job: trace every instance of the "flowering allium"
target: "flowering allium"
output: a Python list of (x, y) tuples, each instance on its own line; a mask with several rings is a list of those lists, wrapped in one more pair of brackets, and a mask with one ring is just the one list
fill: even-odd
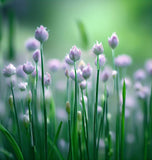
[(85, 89), (87, 84), (86, 80), (85, 80), (80, 83), (80, 87), (81, 89)]
[(61, 66), (61, 62), (57, 59), (51, 59), (48, 63), (48, 68), (49, 68), (51, 72), (56, 72)]
[(102, 43), (100, 43), (97, 41), (95, 45), (94, 43), (93, 49), (92, 49), (94, 54), (99, 55), (103, 53), (104, 49)]
[[(79, 83), (83, 81), (84, 80), (82, 75), (82, 71), (79, 69), (77, 69), (76, 73), (77, 71), (77, 82)], [(71, 70), (70, 75), (69, 75), (72, 80), (75, 80), (75, 71), (73, 70)]]
[(79, 49), (75, 46), (73, 46), (71, 50), (70, 48), (70, 51), (69, 56), (71, 60), (75, 62), (79, 60), (81, 55), (81, 50)]
[(69, 58), (69, 55), (66, 55), (65, 60), (65, 62), (69, 65), (74, 65), (74, 61)]
[(16, 70), (16, 75), (21, 78), (25, 78), (26, 76), (25, 72), (23, 70), (23, 65), (19, 65)]
[(26, 61), (28, 62), (24, 63), (23, 67), (23, 71), (27, 74), (31, 74), (34, 70), (35, 69), (31, 62)]
[(49, 35), (47, 30), (46, 27), (45, 27), (41, 25), (39, 28), (38, 26), (35, 32), (35, 38), (42, 43), (46, 41), (48, 39)]
[(123, 54), (124, 55), (119, 55), (119, 56), (115, 58), (115, 65), (119, 67), (129, 67), (127, 66), (131, 65), (132, 61), (131, 57), (127, 55)]
[(26, 42), (25, 47), (26, 45), (26, 47), (29, 51), (33, 51), (39, 48), (40, 44), (39, 41), (38, 41), (34, 38), (29, 38)]
[(119, 40), (115, 32), (114, 32), (110, 38), (108, 38), (108, 40), (109, 44), (112, 49), (115, 49), (119, 43)]
[(27, 86), (27, 83), (25, 82), (20, 82), (18, 85), (18, 86), (21, 91), (25, 91)]
[(138, 98), (143, 99), (144, 99), (149, 95), (150, 91), (148, 87), (146, 86), (142, 86), (142, 87), (138, 92), (137, 90), (137, 94)]
[(92, 70), (91, 66), (89, 64), (83, 68), (82, 73), (84, 79), (87, 79), (91, 76)]
[(40, 55), (40, 50), (38, 48), (35, 52), (34, 50), (33, 56), (33, 60), (37, 63), (39, 61)]
[[(105, 65), (106, 59), (104, 54), (100, 55), (99, 56), (99, 65), (100, 67)], [(95, 64), (96, 66), (97, 64), (97, 59), (96, 57)]]
[(65, 75), (68, 79), (69, 77), (69, 72), (66, 68), (65, 73)]
[(113, 70), (112, 73), (112, 77), (115, 78), (117, 74), (118, 74), (116, 70)]
[(145, 71), (142, 69), (137, 70), (134, 74), (134, 79), (137, 80), (141, 81), (145, 79), (146, 77)]
[(110, 71), (109, 73), (108, 69), (106, 69), (102, 72), (101, 77), (102, 81), (105, 82), (109, 79), (110, 75)]
[(152, 59), (148, 60), (147, 59), (145, 66), (145, 68), (149, 75), (152, 75)]
[(44, 76), (44, 84), (45, 86), (49, 86), (50, 85), (51, 77), (49, 73), (46, 73)]
[(6, 77), (10, 77), (16, 73), (16, 69), (13, 64), (10, 64), (4, 68), (3, 71), (3, 75)]

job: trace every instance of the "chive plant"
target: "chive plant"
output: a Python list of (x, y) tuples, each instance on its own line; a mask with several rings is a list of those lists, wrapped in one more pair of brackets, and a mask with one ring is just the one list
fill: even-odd
[[(126, 77), (122, 86), (120, 82), (126, 75), (125, 71), (132, 63), (131, 57), (125, 54), (116, 56), (114, 52), (119, 42), (116, 32), (107, 40), (112, 51), (113, 61), (113, 65), (112, 69), (108, 69), (102, 43), (96, 42), (91, 50), (96, 55), (95, 64), (96, 76), (94, 79), (93, 68), (90, 64), (85, 64), (83, 60), (79, 61), (81, 57), (81, 50), (75, 46), (71, 48), (69, 53), (65, 57), (65, 63), (63, 67), (63, 63), (56, 59), (49, 60), (47, 71), (45, 73), (45, 68), (43, 47), (49, 36), (47, 29), (42, 25), (35, 30), (35, 38), (29, 38), (26, 42), (26, 47), (29, 52), (33, 52), (34, 66), (32, 61), (28, 61), (16, 68), (11, 64), (7, 65), (3, 70), (3, 74), (7, 80), (2, 82), (7, 84), (9, 89), (8, 94), (12, 93), (9, 97), (9, 105), (13, 108), (13, 112), (8, 109), (6, 101), (0, 97), (0, 101), (6, 103), (6, 112), (4, 116), (0, 113), (0, 132), (4, 135), (6, 139), (0, 139), (0, 159), (7, 159), (11, 157), (21, 160), (32, 159), (36, 160), (43, 159), (75, 160), (79, 159), (82, 160), (101, 159), (110, 160), (114, 159), (121, 160), (128, 158), (131, 160), (137, 157), (143, 157), (144, 160), (152, 158), (150, 152), (152, 137), (151, 139), (152, 129), (152, 106), (152, 94), (149, 90), (145, 72), (141, 69), (135, 72), (134, 80), (135, 82), (134, 87), (129, 87)], [(133, 138), (128, 139), (128, 134), (133, 130), (129, 128), (129, 120), (127, 123), (127, 127), (125, 127), (125, 118), (126, 114), (130, 119), (133, 115), (136, 132), (131, 134), (140, 137), (137, 150), (139, 149), (139, 153), (133, 152), (133, 147), (135, 143)], [(65, 90), (58, 84), (54, 72), (59, 72), (60, 76), (63, 73), (62, 68), (66, 77), (66, 83), (62, 77), (62, 83), (65, 83)], [(145, 65), (145, 69), (151, 79), (152, 71), (152, 60), (148, 60)], [(140, 111), (143, 116), (143, 131), (138, 124), (140, 119), (142, 122), (142, 117), (136, 117), (135, 111)], [(133, 106), (128, 99), (129, 93), (136, 102)], [(54, 82), (51, 88), (49, 86), (53, 77)], [(7, 146), (10, 142), (11, 148)], [(122, 70), (123, 78), (120, 74)], [(110, 84), (114, 81), (114, 86)], [(122, 101), (120, 94), (122, 91)], [(128, 108), (130, 104), (133, 108)], [(57, 107), (60, 111), (56, 112)], [(41, 85), (38, 84), (41, 79)], [(139, 106), (142, 105), (142, 111)], [(47, 72), (51, 71), (51, 75)], [(116, 127), (113, 127), (116, 122)], [(136, 103), (140, 101), (143, 103)], [(41, 64), (39, 62), (41, 58)], [(41, 66), (41, 72), (39, 69)]]

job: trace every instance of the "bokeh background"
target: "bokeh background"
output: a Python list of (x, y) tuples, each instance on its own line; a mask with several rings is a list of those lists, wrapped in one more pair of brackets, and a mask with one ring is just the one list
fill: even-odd
[[(9, 58), (10, 32), (13, 34), (12, 46), (16, 58), (22, 54), (26, 55), (25, 42), (28, 38), (34, 36), (34, 32), (37, 26), (42, 24), (48, 28), (50, 36), (49, 40), (45, 45), (45, 53), (46, 57), (63, 59), (66, 53), (68, 53), (71, 46), (75, 44), (83, 50), (86, 55), (91, 48), (96, 40), (103, 42), (106, 56), (111, 60), (111, 51), (108, 45), (107, 39), (114, 32), (116, 32), (120, 41), (119, 46), (116, 50), (116, 54), (123, 54), (121, 53), (129, 54), (133, 59), (135, 69), (136, 68), (143, 65), (145, 60), (151, 57), (152, 47), (152, 0), (128, 0), (124, 1), (118, 0), (109, 0), (105, 1), (103, 0), (97, 1), (79, 0), (75, 1), (69, 0), (1, 0), (0, 11), (0, 56), (1, 60)], [(11, 24), (13, 27), (10, 29)]]

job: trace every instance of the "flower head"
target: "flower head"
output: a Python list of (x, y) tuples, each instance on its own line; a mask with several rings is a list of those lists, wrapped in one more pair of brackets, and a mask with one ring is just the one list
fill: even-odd
[(48, 63), (48, 67), (51, 72), (56, 72), (61, 66), (61, 62), (57, 59), (51, 59)]
[(95, 45), (94, 43), (93, 49), (92, 49), (94, 54), (99, 55), (103, 53), (104, 49), (102, 43), (100, 43), (97, 41)]
[(86, 88), (87, 84), (86, 80), (82, 81), (80, 84), (80, 88), (84, 90)]
[(40, 50), (38, 48), (35, 52), (34, 50), (33, 56), (33, 60), (37, 63), (39, 61), (40, 55)]
[(84, 79), (88, 79), (91, 75), (92, 71), (92, 69), (89, 63), (88, 65), (83, 68), (82, 73)]
[(108, 40), (109, 44), (112, 49), (115, 49), (119, 43), (119, 40), (115, 32), (114, 32), (110, 38), (108, 38)]
[(73, 46), (70, 50), (69, 56), (71, 60), (75, 62), (79, 60), (81, 55), (81, 50), (79, 49), (75, 46)]
[(115, 58), (115, 65), (119, 67), (127, 67), (131, 65), (132, 61), (131, 57), (127, 55), (123, 54), (124, 55), (119, 55), (119, 56)]
[[(77, 82), (80, 83), (84, 80), (82, 75), (82, 71), (79, 69), (78, 68), (76, 72), (77, 74)], [(75, 71), (73, 70), (71, 70), (70, 75), (69, 75), (72, 80), (75, 80)]]
[(16, 69), (13, 64), (10, 64), (4, 68), (3, 71), (3, 75), (6, 77), (10, 77), (16, 73)]
[(35, 32), (35, 38), (42, 43), (46, 41), (48, 39), (49, 35), (47, 30), (46, 27), (45, 27), (41, 25), (39, 28), (38, 26)]
[(20, 90), (21, 91), (25, 91), (27, 86), (27, 83), (25, 82), (20, 82), (18, 85), (18, 86)]
[[(105, 65), (106, 59), (104, 54), (100, 55), (99, 56), (99, 65), (100, 67)], [(96, 66), (97, 64), (97, 59), (96, 57), (95, 64)]]
[(134, 79), (140, 81), (144, 80), (146, 77), (145, 71), (142, 69), (138, 69), (134, 74)]
[(69, 58), (69, 55), (66, 55), (65, 60), (65, 62), (69, 65), (74, 65), (74, 61)]
[(46, 87), (50, 85), (51, 79), (51, 77), (49, 73), (46, 73), (44, 76), (44, 84)]
[(39, 48), (40, 44), (39, 41), (34, 38), (30, 38), (26, 41), (25, 45), (27, 49), (27, 50), (32, 51), (33, 51)]
[(23, 71), (27, 74), (31, 74), (34, 70), (35, 69), (31, 62), (26, 61), (28, 62), (24, 63), (23, 67)]

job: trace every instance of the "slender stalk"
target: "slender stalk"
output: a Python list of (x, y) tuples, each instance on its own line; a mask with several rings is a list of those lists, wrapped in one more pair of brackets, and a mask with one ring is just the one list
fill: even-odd
[(98, 95), (99, 81), (99, 74), (100, 70), (99, 63), (99, 54), (97, 57), (97, 73), (96, 88), (96, 98), (95, 102), (94, 115), (94, 126), (93, 130), (94, 144), (94, 157), (96, 157), (96, 130), (98, 125), (97, 124), (97, 113), (98, 99)]
[(45, 137), (45, 149), (44, 147), (45, 153), (45, 160), (47, 160), (47, 115), (46, 110), (45, 95), (44, 80), (44, 73), (43, 58), (43, 45), (41, 42), (41, 48), (40, 46), (41, 54), (41, 65), (42, 79), (41, 78), (42, 85), (42, 89), (43, 99), (43, 103), (44, 117), (44, 123)]
[(11, 90), (13, 98), (13, 103), (15, 115), (17, 127), (18, 132), (19, 144), (19, 145), (21, 149), (21, 139), (20, 130), (18, 118), (16, 106), (14, 93), (12, 83), (11, 85)]
[[(98, 134), (97, 147), (96, 151), (97, 149), (97, 157), (98, 157), (98, 153), (99, 147), (100, 136), (102, 136), (103, 132), (104, 124), (105, 110), (106, 106), (105, 108), (106, 102), (105, 104), (105, 99), (104, 99), (103, 103), (102, 107), (103, 105), (103, 113), (101, 118), (100, 121)], [(106, 96), (106, 91), (104, 91), (104, 96)], [(98, 158), (97, 158), (97, 159), (98, 159)]]
[(67, 88), (66, 92), (67, 90), (66, 97), (67, 95), (66, 99), (68, 102), (69, 98), (69, 77), (67, 77)]
[(82, 134), (78, 133), (79, 145), (80, 158), (80, 160), (82, 160), (82, 155), (81, 142), (81, 135)]
[(73, 124), (73, 131), (72, 135), (73, 135), (72, 139), (73, 143), (72, 141), (73, 145), (73, 149), (72, 147), (74, 155), (73, 156), (74, 159), (77, 159), (77, 94), (78, 90), (77, 85), (77, 78), (76, 67), (76, 63), (74, 63), (75, 77), (75, 98), (74, 109)]
[[(69, 149), (68, 156), (68, 160), (72, 159), (72, 155), (71, 142), (71, 131), (70, 118), (68, 118), (68, 124), (69, 138)], [(69, 115), (68, 114), (68, 116), (69, 116)]]
[(124, 150), (125, 136), (125, 108), (126, 94), (126, 89), (125, 80), (123, 83), (122, 97), (123, 99), (122, 107), (122, 111), (121, 126), (121, 140), (120, 155), (120, 159), (123, 160), (124, 160)]
[[(119, 100), (120, 102), (119, 93), (119, 72), (116, 77), (116, 89), (117, 103), (117, 108), (116, 123), (116, 160), (119, 160), (119, 146), (120, 144), (119, 145), (120, 141), (120, 135), (119, 137), (120, 133), (120, 104)], [(118, 70), (117, 71), (118, 73)]]
[[(86, 146), (88, 159), (89, 160), (89, 155), (88, 142), (88, 121), (86, 111), (84, 99), (83, 90), (81, 89), (82, 98), (82, 102), (83, 112), (84, 117), (83, 122), (85, 118), (86, 129), (86, 133), (87, 135), (85, 137)], [(84, 126), (84, 130), (85, 132), (85, 128)]]
[(113, 64), (113, 68), (115, 71), (115, 60), (114, 62), (115, 58), (115, 53), (113, 48), (112, 50), (112, 54)]

